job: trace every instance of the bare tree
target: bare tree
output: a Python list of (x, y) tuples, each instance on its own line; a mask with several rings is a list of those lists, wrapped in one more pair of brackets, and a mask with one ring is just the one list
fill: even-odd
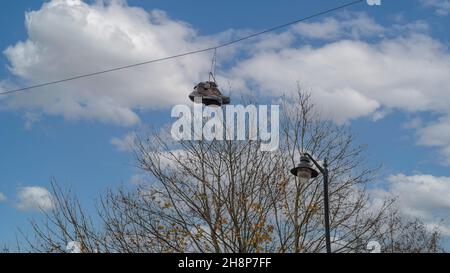
[[(328, 159), (330, 174), (330, 214), (333, 252), (364, 252), (368, 242), (377, 239), (386, 244), (385, 251), (399, 252), (406, 251), (416, 252), (438, 249), (439, 239), (438, 233), (433, 234), (423, 233), (419, 221), (414, 225), (404, 225), (400, 216), (392, 217), (392, 200), (387, 200), (375, 209), (371, 204), (366, 186), (376, 179), (377, 168), (367, 168), (364, 156), (364, 147), (355, 145), (354, 137), (348, 129), (321, 117), (312, 103), (309, 95), (299, 91), (295, 98), (282, 98), (282, 113), (280, 129), (280, 148), (275, 152), (260, 151), (260, 141), (173, 141), (165, 130), (154, 133), (149, 139), (143, 138), (135, 143), (135, 153), (137, 166), (148, 174), (148, 181), (132, 189), (111, 190), (103, 196), (97, 210), (98, 214), (92, 220), (85, 212), (75, 197), (53, 184), (55, 209), (47, 214), (43, 223), (32, 222), (35, 238), (26, 237), (32, 251), (64, 252), (68, 241), (78, 241), (83, 252), (221, 252), (244, 253), (267, 252), (287, 253), (308, 252), (324, 252), (323, 203), (322, 176), (303, 184), (295, 177), (289, 174), (289, 170), (298, 163), (300, 154), (307, 151), (318, 159)], [(384, 231), (388, 228), (392, 229), (392, 237), (387, 237)], [(423, 243), (416, 243), (418, 233)]]
[(387, 219), (381, 228), (382, 231), (377, 239), (379, 243), (383, 246), (383, 251), (393, 253), (434, 253), (445, 252), (445, 251), (441, 244), (441, 234), (437, 227), (435, 227), (429, 230), (424, 223), (417, 219), (409, 219), (401, 216), (395, 206), (387, 213)]

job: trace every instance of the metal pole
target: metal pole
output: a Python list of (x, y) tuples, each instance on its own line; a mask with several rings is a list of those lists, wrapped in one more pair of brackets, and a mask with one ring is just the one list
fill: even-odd
[(327, 159), (325, 158), (323, 166), (322, 166), (308, 153), (304, 153), (314, 164), (319, 170), (322, 173), (324, 182), (323, 184), (324, 188), (324, 221), (325, 231), (326, 247), (327, 253), (331, 253), (331, 247), (330, 230), (329, 209), (329, 197), (328, 186), (329, 182), (328, 167)]
[(327, 253), (331, 253), (331, 246), (330, 233), (329, 212), (329, 205), (328, 184), (328, 166), (326, 158), (323, 165), (324, 172), (323, 173), (324, 184), (323, 182), (324, 188), (324, 213), (325, 229), (326, 243), (326, 247)]

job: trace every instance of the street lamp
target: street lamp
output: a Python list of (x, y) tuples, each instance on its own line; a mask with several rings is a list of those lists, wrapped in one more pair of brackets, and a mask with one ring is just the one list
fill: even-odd
[(324, 213), (325, 231), (326, 245), (327, 253), (331, 253), (330, 229), (329, 218), (329, 207), (328, 184), (328, 169), (327, 160), (325, 159), (322, 167), (309, 153), (303, 153), (301, 157), (300, 162), (297, 167), (293, 168), (290, 172), (295, 176), (299, 177), (301, 183), (307, 183), (310, 179), (318, 176), (319, 174), (312, 166), (311, 161), (315, 165), (318, 170), (322, 173), (324, 182), (323, 184), (324, 188)]

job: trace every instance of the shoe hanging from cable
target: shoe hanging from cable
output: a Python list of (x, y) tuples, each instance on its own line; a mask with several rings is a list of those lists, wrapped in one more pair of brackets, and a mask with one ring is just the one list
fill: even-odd
[(193, 92), (189, 94), (189, 99), (195, 103), (201, 103), (207, 106), (211, 105), (220, 106), (230, 104), (230, 98), (226, 96), (222, 95), (218, 87), (218, 85), (215, 79), (215, 72), (217, 57), (217, 47), (214, 51), (211, 68), (209, 75), (209, 80), (207, 81), (198, 83), (194, 88)]

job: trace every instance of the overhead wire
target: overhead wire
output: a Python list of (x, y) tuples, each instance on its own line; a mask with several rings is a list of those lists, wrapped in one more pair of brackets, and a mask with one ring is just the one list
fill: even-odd
[(317, 17), (327, 14), (361, 3), (366, 0), (357, 0), (329, 9), (325, 10), (303, 18), (280, 25), (246, 36), (215, 46), (197, 50), (182, 53), (170, 56), (160, 58), (118, 67), (112, 68), (91, 73), (83, 74), (70, 77), (58, 80), (46, 82), (15, 89), (0, 92), (0, 95), (6, 95), (16, 93), (47, 86), (75, 80), (113, 72), (132, 68), (149, 64), (178, 58), (190, 55), (211, 51), (217, 51), (217, 49), (229, 46), (249, 39), (275, 31)]

